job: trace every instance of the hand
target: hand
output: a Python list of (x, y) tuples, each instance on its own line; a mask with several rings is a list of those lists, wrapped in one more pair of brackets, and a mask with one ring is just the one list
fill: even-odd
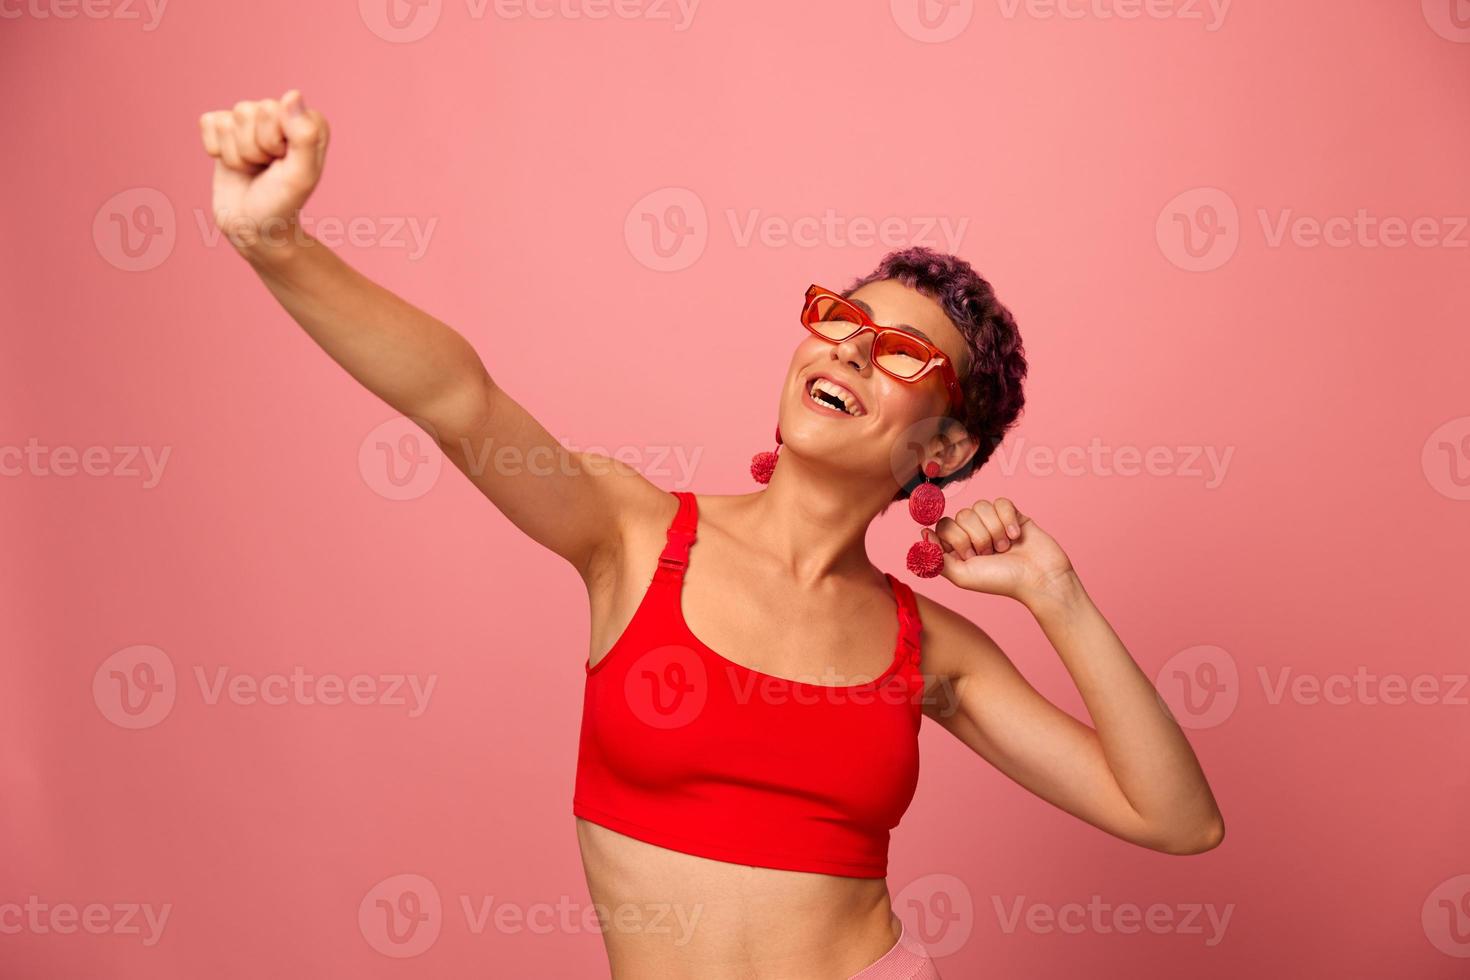
[(231, 110), (206, 112), (198, 119), (205, 151), (215, 159), (212, 206), (215, 223), (241, 250), (289, 243), (297, 233), (298, 214), (321, 176), (329, 135), (327, 124), (320, 112), (305, 109), (300, 92), (292, 89), (279, 100), (241, 101)]
[(993, 501), (981, 500), (951, 516), (942, 517), (932, 532), (925, 528), (924, 538), (938, 541), (944, 554), (941, 574), (962, 589), (1014, 598), (1028, 605), (1063, 588), (1073, 576), (1072, 564), (1057, 542), (1031, 518), (1019, 512), (1009, 499), (997, 498)]

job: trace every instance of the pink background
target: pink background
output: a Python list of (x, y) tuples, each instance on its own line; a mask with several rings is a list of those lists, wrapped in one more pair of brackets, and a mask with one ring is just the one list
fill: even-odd
[[(587, 907), (569, 807), (587, 630), (583, 589), (573, 570), (523, 537), (451, 469), (385, 467), (382, 446), (410, 449), (391, 413), (313, 347), (206, 223), (210, 169), (195, 132), (199, 112), (300, 87), (335, 128), (327, 173), (307, 215), (357, 225), (349, 262), (466, 333), (499, 380), (568, 445), (621, 450), (663, 487), (741, 493), (751, 452), (767, 447), (800, 294), (812, 280), (841, 287), (888, 251), (863, 222), (942, 249), (941, 221), (1018, 316), (1032, 365), (1027, 414), (996, 460), (952, 498), (1012, 497), (1065, 545), (1102, 608), (1188, 729), (1227, 818), (1227, 840), (1206, 856), (1172, 858), (1117, 841), (1029, 796), (932, 724), (924, 728), (922, 785), (893, 845), (890, 886), (904, 915), (939, 950), (945, 976), (1453, 977), (1470, 970), (1470, 713), (1462, 607), (1470, 509), (1469, 248), (1470, 5), (1452, 2), (1231, 4), (1220, 21), (1205, 3), (1074, 0), (1064, 8), (1007, 0), (918, 10), (914, 3), (700, 4), (686, 25), (674, 6), (630, 0), (625, 17), (577, 18), (572, 0), (542, 19), (457, 0), (387, 11), (384, 2), (169, 4), (151, 30), (147, 8), (26, 0), (0, 23), (4, 107), (0, 413), (0, 636), (0, 975), (11, 978), (605, 976), (600, 936), (579, 926), (476, 928), (462, 905)], [(412, 675), (435, 684), (426, 707), (215, 696), (219, 673), (253, 682), (299, 670), (316, 677)], [(1022, 608), (934, 580), (918, 587), (983, 624), (1046, 695), (1081, 713), (1070, 679)], [(410, 949), (385, 936), (373, 899), (410, 889), (430, 913)], [(1155, 456), (1149, 473), (1108, 457), (1060, 471), (1045, 456), (1095, 443)], [(912, 530), (897, 509), (871, 535), (878, 565), (898, 571)], [(143, 679), (139, 657), (160, 688), (138, 716), (119, 703), (112, 671)], [(1327, 244), (1310, 226), (1366, 215)], [(127, 904), (170, 910), (159, 936)]]

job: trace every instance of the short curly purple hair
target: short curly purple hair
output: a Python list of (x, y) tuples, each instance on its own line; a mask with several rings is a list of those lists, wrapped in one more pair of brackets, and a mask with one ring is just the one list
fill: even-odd
[[(845, 297), (872, 281), (893, 279), (936, 300), (965, 339), (970, 356), (970, 366), (960, 381), (968, 421), (964, 427), (980, 446), (968, 464), (946, 477), (932, 481), (941, 486), (969, 477), (986, 462), (1022, 413), (1024, 403), (1023, 382), (1028, 370), (1019, 329), (1011, 313), (997, 298), (991, 285), (964, 259), (919, 245), (887, 253), (873, 272), (855, 281), (841, 294)], [(893, 499), (903, 499), (924, 480), (917, 474)]]

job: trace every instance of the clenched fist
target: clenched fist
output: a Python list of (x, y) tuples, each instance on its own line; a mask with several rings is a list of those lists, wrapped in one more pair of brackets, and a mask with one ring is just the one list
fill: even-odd
[(958, 586), (968, 590), (1011, 597), (1029, 605), (1063, 584), (1073, 569), (1069, 559), (1055, 540), (1027, 515), (1021, 513), (1008, 498), (998, 498), (993, 501), (981, 500), (938, 522), (933, 531), (923, 529), (924, 540), (938, 541), (943, 553), (942, 575)]
[(240, 249), (288, 242), (296, 232), (299, 212), (320, 179), (328, 143), (328, 127), (321, 113), (305, 108), (300, 92), (291, 89), (279, 100), (240, 101), (230, 110), (206, 112), (198, 119), (205, 152), (216, 159), (211, 206), (216, 224)]

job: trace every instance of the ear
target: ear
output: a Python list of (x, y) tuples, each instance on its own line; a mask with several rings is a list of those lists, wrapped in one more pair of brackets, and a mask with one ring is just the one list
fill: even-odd
[(979, 440), (959, 423), (950, 423), (935, 439), (931, 458), (937, 459), (940, 464), (940, 477), (947, 477), (968, 465), (980, 448)]

